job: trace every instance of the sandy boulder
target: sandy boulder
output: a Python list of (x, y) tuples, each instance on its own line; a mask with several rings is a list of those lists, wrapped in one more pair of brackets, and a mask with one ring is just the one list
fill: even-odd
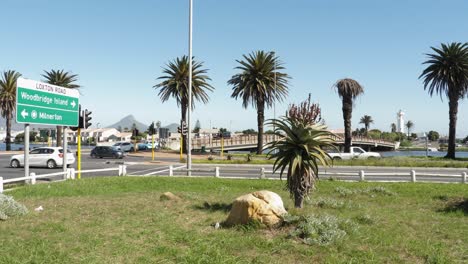
[(270, 227), (281, 224), (283, 220), (282, 216), (287, 213), (284, 207), (283, 202), (280, 196), (272, 191), (263, 190), (244, 195), (237, 198), (233, 203), (232, 208), (225, 224), (229, 226), (240, 224), (245, 224), (253, 220), (258, 221)]

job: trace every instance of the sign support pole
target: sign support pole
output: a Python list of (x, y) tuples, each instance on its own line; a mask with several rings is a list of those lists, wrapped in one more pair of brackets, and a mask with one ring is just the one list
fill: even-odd
[(189, 61), (188, 86), (189, 84), (188, 91), (188, 109), (187, 122), (188, 120), (187, 129), (187, 135), (188, 133), (187, 140), (187, 176), (191, 176), (192, 163), (191, 156), (191, 150), (192, 146), (191, 137), (191, 122), (192, 100), (192, 17), (193, 1), (189, 0), (189, 51), (188, 58), (189, 56)]
[(78, 128), (77, 132), (78, 136), (78, 140), (77, 145), (78, 149), (77, 154), (77, 168), (78, 172), (77, 179), (81, 179), (81, 128)]
[[(63, 134), (62, 132), (63, 140), (63, 169), (64, 173), (68, 172), (67, 171), (67, 148), (68, 150), (67, 141), (67, 128), (65, 125), (63, 128)], [(64, 174), (64, 179), (65, 177), (65, 175)]]
[(25, 177), (28, 177), (29, 175), (29, 142), (30, 126), (29, 124), (25, 124), (24, 129), (24, 165)]

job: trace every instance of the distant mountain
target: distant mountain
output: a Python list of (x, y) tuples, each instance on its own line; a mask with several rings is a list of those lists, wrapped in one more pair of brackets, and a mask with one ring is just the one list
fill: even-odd
[(127, 128), (130, 129), (132, 128), (133, 124), (135, 124), (137, 128), (140, 132), (143, 132), (147, 130), (149, 126), (136, 120), (134, 116), (132, 115), (128, 115), (116, 123), (105, 127), (114, 128), (118, 129), (117, 128), (121, 127), (121, 129)]
[(162, 127), (164, 128), (168, 128), (169, 130), (169, 132), (174, 133), (178, 132), (177, 131), (178, 126), (179, 128), (179, 124), (175, 123), (172, 123), (172, 124), (165, 126)]

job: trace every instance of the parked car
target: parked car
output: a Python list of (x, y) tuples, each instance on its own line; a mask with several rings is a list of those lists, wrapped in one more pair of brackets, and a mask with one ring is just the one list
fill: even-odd
[[(59, 147), (42, 147), (31, 150), (29, 153), (29, 166), (44, 166), (50, 169), (63, 166), (63, 148)], [(14, 168), (18, 168), (24, 166), (24, 154), (20, 154), (14, 155), (10, 158), (10, 166)], [(67, 165), (75, 164), (75, 155), (69, 149), (67, 152)]]
[(111, 158), (116, 158), (122, 159), (124, 156), (124, 152), (119, 149), (115, 148), (117, 147), (105, 146), (98, 146), (91, 150), (90, 156), (93, 158), (104, 158), (102, 157)]
[(134, 145), (132, 143), (128, 142), (118, 142), (114, 144), (113, 147), (115, 147), (125, 152), (129, 152), (134, 151)]
[(380, 154), (376, 152), (367, 152), (362, 149), (363, 148), (357, 147), (351, 147), (350, 149), (350, 153), (328, 153), (333, 160), (358, 159), (360, 159), (381, 158)]

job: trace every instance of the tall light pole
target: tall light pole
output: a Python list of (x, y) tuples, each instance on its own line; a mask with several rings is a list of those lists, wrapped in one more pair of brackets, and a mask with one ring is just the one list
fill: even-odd
[(192, 165), (191, 158), (191, 143), (192, 145), (191, 136), (191, 121), (192, 99), (192, 15), (193, 1), (189, 0), (189, 48), (188, 46), (189, 52), (188, 56), (189, 58), (189, 79), (188, 83), (189, 87), (188, 94), (188, 104), (187, 127), (187, 136), (188, 134), (187, 143), (187, 176), (191, 176), (191, 169)]

